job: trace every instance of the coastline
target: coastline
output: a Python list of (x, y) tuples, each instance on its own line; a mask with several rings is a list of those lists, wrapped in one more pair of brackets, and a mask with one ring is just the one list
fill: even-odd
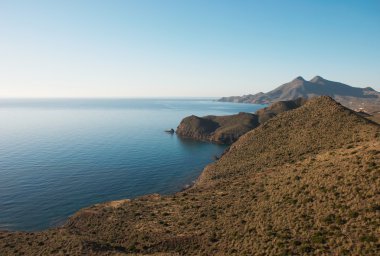
[[(201, 142), (228, 146), (217, 159), (214, 159), (214, 161), (205, 165), (202, 169), (197, 178), (188, 183), (184, 185), (176, 191), (166, 194), (153, 193), (151, 194), (145, 194), (131, 198), (127, 198), (107, 201), (97, 203), (81, 208), (77, 210), (72, 214), (60, 220), (55, 224), (53, 224), (47, 228), (42, 229), (31, 232), (37, 232), (52, 229), (56, 229), (62, 227), (69, 221), (71, 217), (75, 215), (79, 212), (88, 208), (97, 207), (107, 207), (112, 206), (116, 207), (122, 204), (143, 198), (148, 197), (152, 195), (159, 195), (163, 197), (176, 195), (177, 193), (186, 192), (197, 187), (199, 183), (203, 180), (206, 175), (206, 171), (214, 165), (226, 154), (232, 149), (234, 148), (234, 144), (227, 144), (220, 141), (216, 141), (207, 139), (199, 139), (192, 136), (177, 135), (181, 140), (196, 141), (201, 141)], [(269, 106), (262, 108), (257, 111), (258, 113), (267, 111), (277, 107), (278, 108), (277, 104), (273, 104)], [(10, 229), (2, 228), (0, 231), (17, 232), (25, 232), (27, 231)], [(279, 114), (291, 110), (286, 108), (276, 113)], [(292, 100), (287, 102), (293, 102)]]
[[(237, 147), (239, 147), (238, 143), (226, 144), (226, 143), (204, 139), (198, 139), (191, 136), (186, 136), (178, 135), (183, 139), (197, 141), (201, 141), (207, 143), (214, 143), (222, 145), (226, 145), (227, 147), (220, 156), (219, 158), (208, 164), (204, 167), (198, 177), (189, 184), (184, 185), (184, 187), (178, 191), (168, 194), (163, 195), (156, 193), (151, 194), (147, 194), (130, 199), (126, 198), (127, 199), (113, 200), (99, 203), (80, 209), (71, 216), (73, 216), (82, 211), (88, 208), (99, 207), (111, 207), (116, 208), (122, 205), (138, 200), (149, 198), (159, 198), (175, 196), (181, 193), (185, 193), (197, 188), (201, 182), (203, 186), (210, 179), (209, 177), (208, 171), (213, 168), (222, 157), (232, 150), (236, 150)], [(270, 107), (277, 107), (277, 104), (257, 110), (258, 112), (267, 110), (272, 108)], [(294, 109), (285, 109), (277, 113), (280, 114)], [(246, 133), (245, 133), (237, 139), (242, 138), (244, 141), (244, 137), (250, 136)], [(371, 123), (378, 125), (378, 124), (370, 119), (364, 118), (366, 120)], [(298, 105), (297, 108), (301, 106), (308, 101), (302, 101), (302, 104)], [(356, 112), (352, 110), (347, 108), (347, 110), (351, 112), (356, 113)], [(262, 124), (254, 129), (261, 128)], [(70, 215), (65, 222), (69, 221)], [(58, 226), (51, 228), (60, 228)], [(299, 101), (302, 99), (298, 99), (295, 101)], [(289, 102), (294, 102), (292, 101), (286, 101)]]
[[(12, 224), (5, 229), (17, 231), (38, 231), (59, 225), (65, 219), (80, 209), (96, 203), (125, 198), (134, 198), (145, 194), (156, 193), (167, 194), (179, 191), (186, 185), (196, 179), (206, 164), (213, 161), (213, 156), (222, 154), (225, 147), (215, 144), (197, 142), (193, 140), (183, 140), (176, 136), (167, 136), (162, 130), (179, 125), (180, 120), (191, 113), (223, 115), (256, 108), (253, 106), (232, 105), (205, 101), (200, 102), (184, 101), (124, 102), (125, 108), (120, 109), (96, 107), (92, 108), (71, 108), (57, 109), (61, 104), (55, 105), (54, 99), (48, 102), (53, 107), (29, 108), (2, 108), (1, 116), (4, 123), (2, 130), (3, 143), (0, 147), (2, 154), (0, 164), (0, 173), (3, 178), (0, 190), (4, 191), (0, 196), (0, 208), (5, 210), (0, 212), (0, 224)], [(110, 100), (107, 104), (116, 104), (118, 108), (121, 103)], [(19, 127), (17, 135), (12, 127)]]
[(88, 254), (95, 255), (147, 255), (210, 255), (214, 254), (231, 255), (265, 253), (279, 255), (287, 252), (296, 255), (309, 254), (313, 255), (336, 254), (346, 251), (356, 254), (376, 255), (376, 232), (374, 228), (379, 224), (377, 198), (379, 180), (380, 126), (343, 107), (326, 96), (312, 100), (296, 110), (283, 113), (244, 135), (218, 160), (206, 166), (194, 185), (184, 191), (162, 196), (157, 194), (147, 195), (131, 200), (101, 203), (81, 210), (74, 214), (64, 226), (35, 233), (13, 232), (0, 232), (0, 246), (8, 256), (16, 251), (31, 254), (58, 254), (63, 252), (63, 248), (72, 255)]

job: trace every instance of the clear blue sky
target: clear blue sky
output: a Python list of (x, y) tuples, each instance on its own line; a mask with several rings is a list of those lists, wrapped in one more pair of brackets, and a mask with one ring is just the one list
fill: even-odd
[(99, 97), (226, 96), (268, 91), (300, 75), (309, 80), (315, 75), (361, 87), (370, 86), (380, 91), (380, 0), (314, 0), (268, 0), (254, 1), (232, 0), (228, 1), (216, 0), (149, 0), (121, 1), (111, 0), (103, 1), (89, 0), (41, 1), (0, 0), (0, 97)]

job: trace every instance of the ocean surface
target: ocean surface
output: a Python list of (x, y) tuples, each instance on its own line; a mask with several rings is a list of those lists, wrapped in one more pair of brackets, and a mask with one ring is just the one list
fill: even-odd
[(215, 155), (219, 155), (225, 150), (225, 146), (182, 139), (174, 135), (165, 133), (164, 130), (177, 127), (183, 117), (193, 114), (201, 116), (211, 114), (220, 115), (237, 113), (241, 111), (252, 113), (263, 106), (257, 105), (215, 102), (210, 100), (181, 99), (82, 99), (28, 100), (0, 99), (0, 229), (34, 231), (62, 224), (71, 214), (84, 207), (101, 202), (135, 197), (152, 193), (168, 194), (181, 190), (185, 185), (190, 184), (196, 179), (206, 165), (212, 162)]

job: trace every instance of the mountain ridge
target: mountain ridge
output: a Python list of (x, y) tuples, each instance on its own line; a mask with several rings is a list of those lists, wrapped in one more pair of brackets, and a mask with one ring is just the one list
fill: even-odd
[(343, 83), (331, 81), (317, 75), (308, 81), (300, 76), (287, 83), (283, 84), (276, 88), (266, 93), (260, 92), (256, 94), (251, 94), (240, 96), (223, 97), (217, 101), (226, 102), (235, 102), (261, 104), (269, 104), (278, 101), (289, 100), (293, 100), (301, 97), (306, 99), (318, 96), (329, 96), (343, 105), (356, 111), (364, 111), (370, 113), (380, 111), (380, 93), (370, 87), (361, 88), (348, 85)]

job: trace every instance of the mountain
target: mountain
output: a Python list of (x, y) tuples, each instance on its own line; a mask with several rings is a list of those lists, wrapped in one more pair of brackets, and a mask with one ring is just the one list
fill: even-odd
[(379, 255), (380, 201), (380, 126), (348, 109), (328, 97), (315, 97), (294, 110), (283, 112), (239, 138), (219, 160), (207, 166), (193, 187), (173, 195), (160, 196), (156, 194), (145, 196), (132, 200), (123, 200), (94, 205), (77, 212), (61, 227), (33, 233), (19, 232), (0, 232), (0, 250), (2, 255), (234, 255)]
[(327, 80), (319, 76), (315, 77), (309, 81), (306, 81), (303, 77), (299, 76), (290, 82), (286, 83), (267, 93), (261, 92), (257, 94), (240, 96), (224, 97), (218, 100), (225, 102), (238, 102), (245, 103), (266, 104), (278, 101), (289, 100), (293, 100), (301, 97), (305, 99), (323, 95), (329, 96), (339, 102), (343, 105), (356, 111), (365, 111), (371, 113), (376, 111), (380, 111), (380, 93), (369, 87), (361, 88), (354, 87), (341, 83)]
[(224, 144), (230, 144), (236, 141), (239, 137), (262, 124), (270, 119), (283, 112), (297, 108), (304, 104), (306, 100), (299, 98), (299, 99), (288, 101), (280, 101), (274, 103), (268, 107), (259, 110), (254, 114), (241, 112), (241, 113), (235, 115), (198, 117), (193, 115), (187, 117), (182, 120), (177, 128), (176, 133), (181, 137), (214, 142)]

